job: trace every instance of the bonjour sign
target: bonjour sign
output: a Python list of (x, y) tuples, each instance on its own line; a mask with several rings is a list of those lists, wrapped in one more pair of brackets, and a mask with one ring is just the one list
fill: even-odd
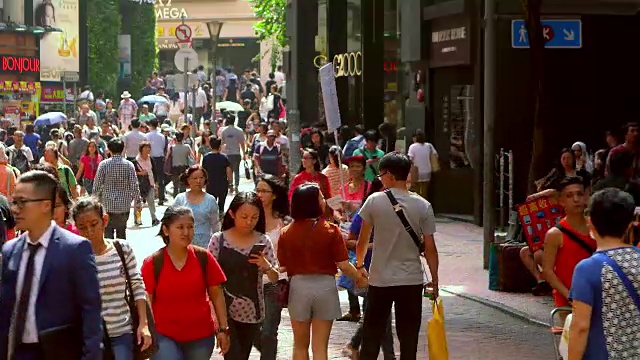
[(22, 56), (0, 55), (0, 71), (4, 72), (19, 73), (19, 74), (26, 73), (40, 73), (40, 59), (36, 57)]

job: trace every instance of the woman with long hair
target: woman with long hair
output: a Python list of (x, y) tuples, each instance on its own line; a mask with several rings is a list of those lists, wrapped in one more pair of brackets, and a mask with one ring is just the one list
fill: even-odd
[[(265, 174), (261, 176), (258, 180), (256, 187), (256, 192), (262, 203), (265, 213), (265, 232), (273, 244), (274, 252), (277, 253), (277, 246), (281, 229), (290, 222), (289, 213), (289, 204), (287, 194), (287, 187), (280, 179), (272, 175)], [(265, 309), (265, 319), (262, 325), (260, 340), (256, 342), (256, 347), (261, 351), (261, 360), (275, 360), (277, 355), (278, 335), (278, 329), (281, 319), (282, 306), (277, 300), (278, 287), (281, 283), (273, 284), (266, 276), (263, 277)], [(280, 280), (286, 279), (286, 274), (280, 274)]]
[(265, 308), (262, 278), (266, 275), (270, 282), (275, 283), (278, 279), (277, 261), (273, 245), (265, 233), (266, 225), (265, 214), (262, 202), (255, 192), (240, 192), (233, 199), (224, 217), (222, 231), (215, 233), (211, 238), (209, 245), (209, 250), (218, 261), (227, 278), (224, 286), (224, 290), (228, 311), (230, 335), (233, 340), (229, 351), (225, 356), (225, 360), (244, 360), (248, 359), (260, 325), (265, 317)]
[(527, 197), (527, 200), (531, 200), (542, 197), (553, 197), (557, 195), (556, 186), (557, 188), (558, 183), (568, 176), (578, 176), (582, 178), (587, 192), (590, 185), (591, 176), (586, 170), (582, 169), (576, 170), (576, 159), (573, 151), (569, 148), (563, 148), (560, 153), (560, 157), (559, 161), (549, 173), (544, 177), (536, 181), (535, 184), (538, 192)]
[(293, 222), (282, 229), (278, 244), (278, 258), (282, 267), (286, 269), (290, 282), (288, 306), (294, 337), (293, 360), (309, 359), (309, 345), (312, 344), (313, 358), (319, 360), (328, 360), (328, 343), (333, 321), (341, 316), (341, 311), (335, 277), (338, 268), (344, 273), (355, 280), (359, 287), (367, 287), (367, 279), (350, 263), (347, 249), (339, 227), (325, 220), (322, 215), (327, 205), (319, 185), (312, 183), (306, 183), (294, 189), (290, 210)]
[(98, 146), (95, 140), (90, 140), (88, 144), (85, 152), (80, 158), (80, 162), (76, 176), (76, 179), (82, 179), (82, 184), (88, 195), (93, 195), (93, 182), (97, 172), (98, 164), (102, 161), (102, 157), (98, 151)]
[(312, 182), (318, 184), (325, 198), (331, 198), (331, 188), (328, 177), (321, 173), (321, 163), (317, 152), (312, 149), (304, 149), (302, 156), (302, 162), (298, 172), (291, 182), (289, 193), (289, 199), (290, 201), (295, 190), (298, 186), (308, 182)]
[[(93, 197), (87, 197), (79, 200), (73, 209), (73, 218), (81, 236), (89, 240), (94, 251), (102, 302), (102, 318), (106, 326), (103, 330), (109, 338), (115, 360), (133, 360), (133, 343), (142, 344), (142, 349), (148, 348), (151, 344), (151, 337), (147, 319), (147, 304), (145, 288), (141, 275), (137, 268), (137, 263), (133, 250), (126, 241), (105, 239), (104, 234), (107, 221), (107, 216), (101, 203)], [(133, 291), (139, 323), (137, 328), (133, 329), (132, 316), (126, 299), (129, 285)], [(128, 273), (131, 283), (127, 286), (126, 277), (122, 274), (123, 270)]]
[(211, 153), (212, 149), (210, 145), (209, 138), (211, 136), (211, 132), (208, 130), (204, 130), (201, 135), (199, 145), (196, 154), (196, 164), (201, 164), (202, 160), (206, 154)]
[[(222, 353), (227, 353), (229, 346), (229, 336), (226, 308), (222, 284), (227, 280), (215, 258), (204, 249), (191, 245), (194, 234), (194, 218), (190, 208), (179, 206), (171, 206), (166, 209), (162, 219), (159, 235), (166, 246), (144, 260), (141, 271), (152, 308), (158, 337), (158, 351), (150, 360), (207, 360), (211, 358), (216, 341)], [(213, 314), (211, 307), (213, 303)]]
[(199, 165), (193, 165), (186, 170), (180, 177), (180, 181), (187, 186), (189, 190), (178, 195), (174, 200), (174, 205), (189, 207), (192, 210), (195, 221), (195, 232), (193, 244), (201, 247), (206, 248), (212, 235), (220, 229), (218, 205), (215, 198), (205, 191), (208, 179), (206, 171)]
[(340, 147), (335, 145), (330, 147), (328, 156), (329, 164), (321, 172), (328, 177), (331, 191), (331, 197), (342, 195), (342, 184), (349, 181), (349, 171), (347, 166), (341, 161), (342, 151)]

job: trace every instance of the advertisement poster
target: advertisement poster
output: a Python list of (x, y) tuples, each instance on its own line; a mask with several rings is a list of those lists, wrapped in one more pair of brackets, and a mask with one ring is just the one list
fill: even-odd
[[(44, 103), (64, 103), (64, 96), (65, 92), (63, 91), (62, 86), (58, 87), (50, 86), (43, 86), (40, 92), (40, 101)], [(74, 100), (73, 88), (67, 88), (66, 94), (67, 102), (73, 102)]]
[(34, 0), (34, 24), (38, 26), (47, 27), (53, 27), (62, 30), (62, 32), (48, 32), (43, 34), (40, 43), (40, 61), (41, 81), (60, 81), (64, 71), (79, 72), (79, 42), (78, 27), (79, 21), (78, 8), (79, 0)]
[(558, 223), (564, 215), (562, 207), (558, 204), (556, 199), (550, 198), (542, 198), (533, 200), (517, 206), (518, 215), (524, 231), (525, 236), (532, 253), (544, 247), (544, 238), (547, 231)]
[(131, 77), (131, 35), (119, 35), (118, 41), (119, 45), (119, 78), (121, 79)]
[(21, 123), (21, 111), (20, 102), (16, 101), (12, 101), (7, 104), (4, 107), (5, 120), (9, 120), (13, 126), (19, 127)]

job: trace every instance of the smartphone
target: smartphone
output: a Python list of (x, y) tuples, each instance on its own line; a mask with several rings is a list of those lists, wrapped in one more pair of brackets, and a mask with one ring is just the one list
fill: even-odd
[(265, 244), (255, 244), (250, 251), (250, 255), (254, 255), (261, 254), (264, 250), (266, 246)]

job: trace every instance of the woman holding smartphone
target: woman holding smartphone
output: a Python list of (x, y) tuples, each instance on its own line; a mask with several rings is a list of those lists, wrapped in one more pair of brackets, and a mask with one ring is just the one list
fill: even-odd
[(265, 274), (272, 283), (277, 282), (278, 278), (277, 261), (273, 245), (265, 233), (266, 221), (262, 202), (255, 192), (240, 192), (233, 199), (224, 217), (221, 231), (214, 234), (209, 244), (209, 250), (218, 261), (227, 278), (224, 288), (228, 315), (230, 336), (233, 340), (229, 350), (225, 355), (225, 360), (239, 360), (248, 359), (255, 339), (265, 316), (265, 308), (262, 279)]

